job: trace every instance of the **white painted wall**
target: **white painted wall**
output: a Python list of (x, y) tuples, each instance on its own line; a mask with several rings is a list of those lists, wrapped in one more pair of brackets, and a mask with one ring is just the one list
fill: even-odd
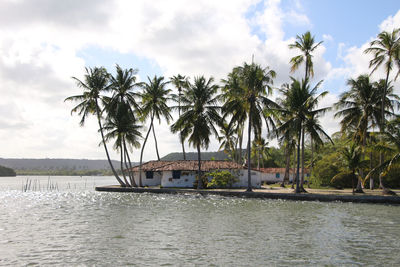
[[(162, 172), (153, 172), (153, 178), (151, 179), (147, 179), (146, 176), (146, 172), (144, 171), (142, 171), (142, 185), (145, 186), (158, 186), (161, 184)], [(134, 173), (134, 179), (138, 186), (139, 184), (139, 172), (137, 171), (132, 173)]]
[(196, 172), (194, 171), (181, 171), (181, 175), (179, 179), (174, 179), (172, 173), (172, 171), (164, 171), (161, 180), (161, 186), (164, 187), (176, 187), (193, 188), (193, 184), (195, 180)]

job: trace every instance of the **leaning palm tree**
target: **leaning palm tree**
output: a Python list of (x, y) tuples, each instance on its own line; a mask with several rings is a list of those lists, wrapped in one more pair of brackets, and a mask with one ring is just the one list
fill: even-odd
[(110, 167), (115, 177), (121, 186), (126, 186), (124, 182), (120, 178), (115, 169), (111, 161), (108, 150), (105, 140), (103, 131), (101, 110), (99, 102), (103, 102), (103, 96), (100, 94), (104, 91), (108, 91), (110, 87), (109, 80), (109, 75), (104, 67), (96, 67), (92, 68), (85, 68), (86, 72), (84, 78), (84, 82), (75, 77), (71, 77), (76, 81), (78, 87), (83, 89), (83, 93), (80, 95), (71, 96), (65, 99), (65, 101), (79, 101), (80, 103), (71, 110), (71, 114), (77, 112), (82, 116), (80, 123), (82, 127), (86, 121), (86, 117), (90, 114), (96, 114), (100, 133), (101, 133), (102, 141)]
[[(391, 32), (384, 31), (378, 34), (377, 38), (370, 43), (370, 47), (363, 52), (373, 54), (373, 58), (370, 62), (369, 67), (373, 68), (371, 73), (375, 72), (380, 66), (384, 65), (386, 73), (385, 83), (385, 87), (383, 88), (381, 106), (381, 117), (379, 122), (379, 126), (382, 137), (385, 131), (385, 114), (384, 99), (385, 99), (389, 83), (389, 76), (391, 71), (396, 64), (397, 68), (397, 72), (395, 77), (395, 81), (400, 73), (400, 28), (396, 28)], [(382, 151), (380, 154), (380, 164), (383, 164), (384, 160), (384, 154)], [(380, 175), (380, 188), (384, 188), (381, 177)]]
[(159, 123), (161, 123), (161, 119), (165, 118), (168, 124), (172, 118), (171, 113), (170, 115), (171, 109), (167, 104), (168, 100), (170, 99), (169, 95), (171, 91), (170, 89), (166, 89), (166, 85), (170, 82), (164, 82), (164, 77), (160, 77), (154, 76), (152, 80), (148, 76), (148, 83), (142, 83), (140, 84), (144, 91), (140, 94), (141, 100), (141, 109), (140, 114), (143, 121), (150, 118), (150, 124), (142, 146), (140, 158), (139, 173), (140, 181), (142, 176), (141, 168), (143, 157), (144, 148), (148, 138), (150, 132), (152, 129), (154, 138), (157, 157), (159, 161), (160, 159), (156, 136), (154, 128), (154, 119), (158, 119)]
[(301, 191), (305, 191), (303, 187), (304, 178), (300, 179), (300, 145), (304, 152), (304, 133), (307, 129), (313, 137), (322, 136), (330, 140), (331, 140), (329, 136), (317, 122), (309, 122), (312, 120), (325, 113), (330, 108), (324, 108), (316, 109), (317, 106), (320, 99), (325, 96), (327, 92), (316, 95), (317, 90), (321, 82), (318, 83), (315, 87), (311, 89), (307, 80), (299, 81), (292, 78), (292, 84), (285, 84), (281, 91), (282, 91), (285, 97), (285, 104), (279, 111), (281, 115), (287, 119), (277, 128), (277, 134), (284, 134), (291, 129), (296, 132), (297, 142), (297, 160), (296, 183), (296, 193), (300, 193)]
[(250, 64), (244, 63), (243, 66), (236, 67), (232, 72), (231, 77), (237, 77), (237, 87), (232, 89), (233, 93), (232, 93), (224, 97), (226, 102), (223, 107), (224, 112), (232, 115), (232, 121), (242, 122), (246, 115), (248, 124), (247, 160), (248, 176), (248, 184), (247, 191), (252, 191), (251, 178), (251, 149), (252, 129), (255, 135), (261, 135), (261, 129), (264, 121), (266, 124), (268, 130), (272, 127), (274, 127), (274, 122), (271, 116), (265, 117), (266, 110), (279, 107), (277, 104), (268, 98), (268, 97), (272, 92), (273, 77), (275, 79), (276, 73), (268, 68), (263, 68), (259, 65), (254, 63)]
[(296, 40), (294, 44), (289, 44), (289, 49), (297, 49), (301, 51), (301, 54), (294, 57), (290, 59), (291, 68), (291, 72), (295, 72), (304, 61), (305, 63), (305, 80), (309, 79), (310, 77), (314, 76), (314, 72), (312, 58), (312, 54), (323, 41), (316, 43), (315, 42), (314, 38), (308, 30), (306, 33), (300, 36), (298, 35), (296, 36)]
[[(178, 115), (180, 118), (181, 114), (181, 101), (182, 93), (183, 89), (187, 87), (188, 83), (188, 78), (179, 74), (176, 76), (172, 76), (170, 79), (171, 83), (178, 89), (178, 94), (177, 98), (178, 104)], [(183, 158), (185, 160), (186, 160), (186, 156), (185, 152), (184, 141), (182, 137), (182, 135), (180, 132), (180, 141), (182, 146)]]
[[(129, 155), (129, 148), (133, 147), (138, 149), (140, 146), (139, 138), (143, 137), (141, 136), (140, 130), (141, 126), (136, 124), (136, 119), (130, 111), (130, 107), (127, 103), (121, 102), (116, 107), (117, 110), (108, 116), (105, 124), (104, 129), (107, 133), (105, 136), (105, 142), (112, 140), (110, 139), (115, 139), (114, 146), (115, 149), (120, 151), (121, 170), (126, 186), (137, 186), (133, 176), (132, 171), (131, 173), (132, 166)], [(124, 171), (124, 164), (130, 179), (129, 183)], [(127, 166), (129, 161), (129, 167)]]
[(195, 77), (193, 84), (189, 84), (188, 88), (182, 97), (182, 104), (181, 108), (183, 113), (180, 117), (171, 127), (172, 132), (181, 132), (184, 138), (188, 138), (189, 144), (197, 148), (198, 156), (198, 189), (203, 189), (201, 167), (201, 147), (207, 148), (209, 146), (211, 133), (218, 137), (218, 132), (215, 126), (221, 123), (221, 118), (219, 114), (220, 108), (218, 105), (218, 97), (216, 97), (218, 86), (213, 83), (213, 78), (206, 79), (203, 75), (199, 77)]

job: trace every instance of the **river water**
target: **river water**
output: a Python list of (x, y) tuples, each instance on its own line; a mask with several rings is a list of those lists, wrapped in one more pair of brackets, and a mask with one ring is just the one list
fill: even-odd
[(296, 202), (292, 201), (229, 198), (217, 197), (161, 195), (125, 193), (107, 193), (94, 191), (94, 186), (116, 184), (112, 177), (12, 177), (0, 179), (0, 266), (210, 266), (310, 266), (343, 265), (362, 266), (367, 265), (400, 266), (400, 206), (342, 203)]

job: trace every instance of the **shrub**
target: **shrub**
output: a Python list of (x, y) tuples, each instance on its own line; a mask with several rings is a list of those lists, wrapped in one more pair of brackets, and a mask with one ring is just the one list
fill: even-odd
[(357, 179), (356, 175), (353, 175), (352, 172), (341, 172), (332, 178), (330, 182), (331, 186), (332, 186), (339, 189), (348, 188), (352, 188), (352, 179), (354, 179), (354, 187), (356, 187), (357, 183)]
[(208, 184), (207, 187), (210, 188), (232, 188), (233, 184), (240, 181), (239, 180), (239, 179), (230, 172), (226, 170), (222, 170), (224, 171), (217, 171), (211, 172), (207, 175), (213, 178), (212, 179)]
[[(203, 184), (203, 188), (207, 188), (208, 182), (207, 176), (203, 174), (201, 178), (201, 180)], [(193, 183), (193, 188), (196, 189), (197, 189), (198, 185), (198, 175), (196, 175), (195, 181)]]
[(311, 179), (311, 183), (318, 186), (329, 186), (331, 185), (331, 181), (334, 176), (340, 172), (340, 170), (338, 166), (337, 165), (337, 155), (330, 155), (318, 161), (315, 165), (313, 169), (313, 171)]

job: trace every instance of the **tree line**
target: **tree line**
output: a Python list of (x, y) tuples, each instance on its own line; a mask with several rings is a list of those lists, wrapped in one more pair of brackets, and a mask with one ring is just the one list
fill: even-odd
[[(115, 75), (110, 74), (104, 67), (87, 68), (83, 80), (73, 77), (78, 87), (83, 90), (82, 94), (68, 97), (65, 101), (75, 101), (80, 102), (70, 111), (81, 116), (80, 123), (82, 127), (90, 114), (96, 115), (104, 149), (112, 171), (120, 185), (124, 187), (142, 186), (142, 172), (139, 171), (138, 185), (133, 177), (130, 155), (133, 148), (140, 148), (140, 171), (143, 159), (143, 152), (150, 133), (154, 137), (157, 158), (160, 159), (155, 128), (164, 119), (170, 126), (171, 132), (177, 133), (184, 159), (186, 142), (197, 150), (198, 158), (198, 177), (202, 177), (201, 168), (201, 150), (208, 148), (212, 136), (216, 137), (220, 144), (220, 150), (226, 151), (232, 161), (248, 165), (248, 191), (252, 191), (251, 180), (251, 168), (256, 162), (258, 169), (264, 161), (268, 150), (268, 139), (277, 138), (285, 153), (285, 174), (282, 186), (289, 182), (289, 174), (292, 154), (296, 163), (296, 193), (307, 192), (304, 188), (305, 160), (305, 146), (311, 147), (311, 158), (309, 166), (311, 173), (314, 166), (314, 158), (323, 146), (333, 141), (320, 124), (320, 119), (328, 110), (336, 109), (335, 117), (340, 118), (341, 130), (340, 134), (346, 141), (341, 153), (341, 158), (347, 160), (346, 169), (352, 173), (351, 179), (357, 179), (357, 191), (362, 192), (362, 186), (367, 179), (371, 181), (370, 185), (373, 190), (373, 175), (379, 173), (380, 188), (384, 188), (383, 175), (400, 160), (398, 139), (400, 120), (396, 112), (400, 104), (399, 97), (393, 93), (392, 81), (390, 77), (391, 72), (397, 70), (394, 80), (400, 73), (400, 47), (399, 28), (390, 32), (382, 31), (364, 52), (374, 56), (370, 62), (371, 74), (383, 67), (386, 75), (384, 79), (372, 81), (368, 73), (347, 81), (349, 89), (341, 95), (339, 101), (331, 107), (319, 108), (319, 102), (328, 92), (318, 92), (323, 81), (314, 82), (313, 54), (323, 42), (315, 42), (315, 37), (309, 32), (296, 36), (296, 41), (287, 48), (300, 52), (289, 61), (292, 74), (304, 65), (304, 78), (298, 79), (290, 76), (290, 82), (274, 88), (275, 71), (254, 62), (244, 64), (234, 67), (218, 85), (212, 77), (197, 76), (192, 78), (179, 74), (167, 79), (161, 76), (147, 77), (147, 82), (137, 82), (138, 69), (123, 69), (117, 64)], [(367, 150), (373, 144), (380, 151), (379, 162), (366, 173)], [(120, 154), (121, 176), (116, 172), (110, 159), (107, 144), (111, 141)], [(279, 91), (281, 96), (275, 100), (271, 98), (273, 91)], [(171, 114), (176, 110), (179, 116), (175, 121)], [(171, 91), (170, 84), (176, 88), (177, 95)], [(394, 156), (385, 161), (385, 154)], [(247, 141), (245, 145), (244, 134), (247, 130)], [(202, 188), (202, 183), (198, 182), (198, 188)], [(143, 127), (147, 124), (147, 130)]]

